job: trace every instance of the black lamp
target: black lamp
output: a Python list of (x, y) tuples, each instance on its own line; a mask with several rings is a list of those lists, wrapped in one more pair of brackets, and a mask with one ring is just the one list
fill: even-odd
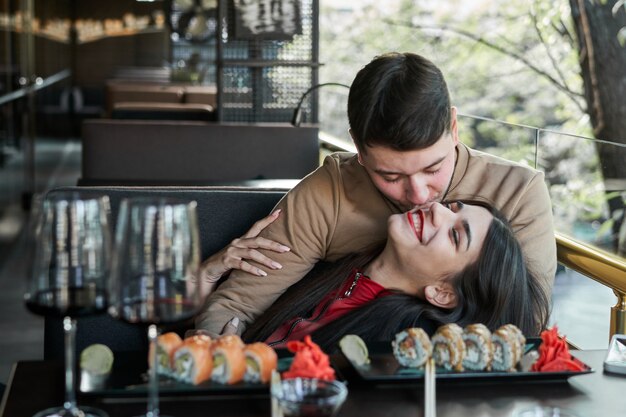
[(349, 90), (350, 86), (341, 83), (331, 82), (326, 82), (328, 83), (323, 83), (315, 85), (311, 87), (303, 93), (295, 109), (292, 117), (291, 124), (295, 127), (299, 127), (301, 120), (301, 109), (304, 99), (313, 91), (319, 88), (327, 86), (338, 86), (348, 88)]

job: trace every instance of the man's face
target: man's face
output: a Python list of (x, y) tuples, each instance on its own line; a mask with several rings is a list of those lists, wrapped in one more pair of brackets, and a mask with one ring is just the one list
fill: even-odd
[(452, 123), (454, 127), (447, 132), (433, 145), (424, 149), (408, 151), (398, 151), (382, 146), (367, 147), (367, 153), (359, 152), (359, 160), (368, 173), (377, 188), (386, 196), (400, 206), (402, 210), (409, 210), (429, 203), (441, 201), (450, 183), (455, 163), (455, 148), (458, 142), (456, 123)]

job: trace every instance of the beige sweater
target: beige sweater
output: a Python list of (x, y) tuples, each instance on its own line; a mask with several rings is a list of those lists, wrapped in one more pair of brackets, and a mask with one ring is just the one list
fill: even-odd
[[(282, 210), (279, 219), (262, 232), (263, 236), (289, 246), (292, 251), (282, 254), (270, 253), (266, 254), (283, 265), (283, 270), (267, 270), (268, 277), (258, 277), (236, 270), (209, 298), (202, 313), (196, 318), (196, 327), (205, 329), (214, 334), (219, 334), (226, 322), (235, 316), (240, 318), (239, 334), (274, 302), (288, 287), (298, 281), (320, 260), (332, 261), (386, 239), (388, 216), (402, 211), (378, 191), (353, 153), (337, 153), (326, 158), (323, 165), (304, 179), (277, 204)], [(457, 147), (457, 161), (446, 200), (480, 200), (498, 208), (509, 220), (523, 248), (527, 262), (539, 279), (546, 293), (550, 295), (556, 268), (556, 254), (551, 205), (543, 173), (497, 157), (470, 149), (460, 143)]]

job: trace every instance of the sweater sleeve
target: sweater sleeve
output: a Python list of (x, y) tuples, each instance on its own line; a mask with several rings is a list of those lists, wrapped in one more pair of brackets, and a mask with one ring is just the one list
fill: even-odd
[(556, 269), (557, 261), (552, 208), (548, 190), (544, 180), (544, 173), (536, 172), (529, 182), (526, 188), (520, 192), (518, 203), (510, 222), (522, 247), (526, 262), (531, 272), (535, 275), (544, 291), (550, 300)]
[(332, 157), (327, 157), (323, 165), (307, 177), (285, 195), (276, 206), (282, 210), (279, 218), (262, 232), (261, 236), (286, 245), (292, 250), (280, 254), (273, 252), (261, 251), (267, 256), (282, 264), (282, 270), (270, 270), (264, 268), (268, 274), (266, 277), (258, 277), (239, 270), (232, 271), (228, 279), (218, 287), (216, 291), (209, 296), (202, 311), (196, 318), (196, 327), (207, 331), (213, 335), (219, 334), (226, 323), (232, 318), (236, 316), (240, 319), (239, 334), (261, 314), (290, 286), (302, 278), (314, 265), (317, 261), (324, 258), (335, 228), (340, 197), (340, 184), (338, 160)]

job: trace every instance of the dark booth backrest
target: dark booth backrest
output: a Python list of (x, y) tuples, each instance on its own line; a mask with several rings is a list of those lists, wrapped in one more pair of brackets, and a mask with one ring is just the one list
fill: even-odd
[[(244, 188), (207, 187), (64, 187), (51, 190), (49, 195), (64, 191), (75, 191), (85, 195), (108, 195), (111, 203), (111, 224), (115, 225), (120, 202), (123, 198), (138, 197), (168, 197), (196, 201), (202, 251), (202, 259), (222, 248), (235, 238), (241, 236), (257, 220), (268, 214), (287, 190)], [(114, 351), (134, 351), (147, 349), (147, 336), (143, 328), (118, 321), (107, 315), (92, 316), (78, 319), (77, 336), (77, 353), (92, 343), (102, 343), (108, 346)], [(44, 340), (44, 359), (63, 359), (63, 336), (61, 320), (46, 318)]]
[(112, 186), (119, 185), (142, 186), (188, 186), (238, 184), (242, 181), (258, 179), (301, 179), (319, 166), (318, 127), (296, 127), (286, 124), (221, 124), (185, 121), (147, 120), (86, 120), (82, 127), (82, 177), (78, 184), (92, 186)]

